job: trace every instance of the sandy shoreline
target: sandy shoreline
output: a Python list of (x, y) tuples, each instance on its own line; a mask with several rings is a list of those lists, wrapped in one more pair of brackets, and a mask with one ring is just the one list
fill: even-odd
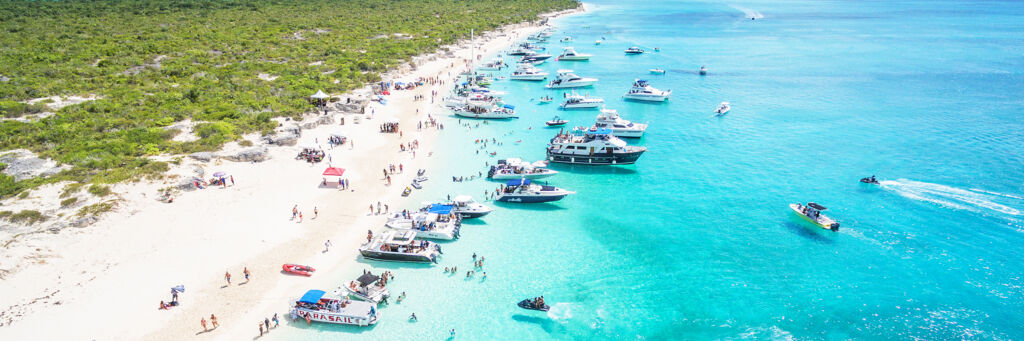
[[(171, 204), (131, 196), (123, 208), (80, 232), (56, 235), (50, 248), (60, 256), (42, 260), (0, 281), (0, 308), (22, 314), (8, 326), (0, 327), (0, 339), (179, 339), (190, 337), (233, 339), (256, 337), (256, 322), (277, 313), (286, 326), (287, 301), (313, 286), (327, 290), (338, 286), (328, 274), (357, 266), (358, 246), (365, 238), (367, 229), (380, 230), (385, 216), (368, 214), (368, 205), (380, 202), (395, 210), (410, 206), (399, 194), (415, 175), (416, 169), (433, 167), (429, 154), (444, 152), (434, 143), (440, 131), (432, 127), (417, 131), (417, 122), (447, 114), (440, 109), (440, 98), (447, 93), (453, 76), (465, 69), (472, 45), (479, 56), (504, 50), (512, 41), (539, 30), (541, 26), (520, 24), (480, 35), (474, 42), (458, 44), (453, 57), (421, 58), (414, 71), (383, 75), (384, 80), (438, 77), (446, 82), (442, 85), (426, 85), (410, 91), (393, 91), (385, 106), (372, 103), (374, 118), (354, 125), (349, 115), (345, 125), (330, 124), (303, 130), (302, 142), (318, 139), (323, 146), (328, 134), (341, 128), (353, 143), (326, 150), (334, 166), (345, 168), (353, 191), (319, 187), (326, 162), (313, 165), (293, 159), (299, 147), (271, 147), (269, 160), (257, 164), (223, 161), (182, 163), (181, 169), (202, 165), (208, 174), (220, 170), (233, 175), (237, 185), (220, 188), (211, 188), (181, 195)], [(280, 274), (282, 263), (307, 264), (317, 268), (319, 276), (303, 278)], [(170, 301), (170, 286), (185, 284), (180, 306), (167, 311), (157, 309), (159, 301)], [(381, 134), (376, 130), (383, 117), (398, 117), (404, 134)], [(403, 164), (405, 173), (392, 175), (392, 186), (386, 186), (380, 171), (389, 164)], [(204, 334), (198, 320), (216, 313), (221, 326)], [(138, 186), (127, 192), (152, 193), (168, 184), (149, 183), (123, 186)], [(420, 148), (415, 152), (399, 152), (399, 144), (418, 141)], [(297, 205), (305, 217), (301, 223), (290, 219), (292, 205)], [(244, 266), (254, 274), (248, 283), (241, 274)], [(232, 273), (231, 285), (225, 285), (224, 271)], [(333, 242), (329, 252), (323, 252), (325, 240)], [(430, 100), (431, 90), (439, 93), (433, 105)], [(267, 337), (281, 337), (287, 333), (272, 332)], [(416, 95), (425, 96), (425, 100), (413, 100)], [(313, 207), (320, 213), (313, 219)]]

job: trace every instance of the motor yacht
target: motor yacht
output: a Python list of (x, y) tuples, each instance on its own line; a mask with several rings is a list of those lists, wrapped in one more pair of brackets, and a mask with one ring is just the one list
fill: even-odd
[(565, 97), (566, 101), (559, 106), (563, 109), (584, 109), (597, 108), (604, 104), (604, 100), (600, 98), (595, 98), (588, 95), (580, 95), (574, 92), (572, 94)]
[(449, 205), (433, 205), (423, 210), (415, 212), (400, 212), (395, 214), (387, 220), (384, 225), (397, 231), (407, 231), (411, 230), (416, 232), (418, 238), (442, 240), (452, 240), (458, 238), (461, 225), (461, 220), (457, 215), (452, 212), (453, 207)]
[(466, 107), (453, 109), (453, 113), (458, 116), (466, 118), (483, 119), (506, 119), (519, 118), (515, 111), (515, 107), (511, 105), (506, 104), (500, 106), (494, 105), (489, 108), (485, 108), (468, 105)]
[(636, 123), (621, 118), (615, 109), (602, 109), (600, 114), (597, 115), (594, 127), (598, 129), (609, 129), (614, 136), (625, 138), (641, 138), (648, 126), (648, 124)]
[(538, 161), (533, 163), (527, 162), (517, 158), (509, 158), (502, 160), (498, 160), (496, 165), (490, 167), (486, 178), (497, 180), (522, 179), (521, 178), (534, 180), (549, 177), (558, 174), (557, 171), (546, 168), (548, 164), (546, 161)]
[(503, 202), (526, 203), (537, 203), (557, 201), (571, 194), (576, 194), (574, 192), (551, 186), (534, 184), (530, 179), (520, 179), (516, 180), (510, 180), (502, 188), (496, 200)]
[(552, 120), (546, 121), (545, 124), (550, 127), (561, 126), (563, 126), (569, 122), (568, 120), (563, 119), (558, 116), (555, 116)]
[(458, 195), (452, 200), (450, 204), (454, 213), (455, 213), (466, 219), (482, 217), (492, 212), (493, 209), (485, 205), (479, 203), (472, 199), (472, 197), (468, 195)]
[(507, 66), (501, 59), (496, 59), (490, 62), (485, 63), (477, 67), (477, 70), (482, 71), (498, 71)]
[(380, 277), (367, 272), (356, 279), (348, 283), (348, 285), (341, 287), (339, 291), (344, 293), (349, 297), (368, 302), (378, 304), (387, 299), (390, 295), (389, 291), (380, 280)]
[(830, 218), (820, 213), (828, 208), (813, 202), (809, 202), (806, 206), (798, 203), (789, 205), (790, 208), (798, 215), (818, 227), (838, 232), (840, 224), (831, 218)]
[(586, 78), (578, 76), (571, 70), (558, 70), (557, 77), (546, 85), (547, 88), (570, 88), (591, 86), (599, 80), (595, 78)]
[(535, 67), (531, 64), (519, 64), (516, 70), (512, 72), (509, 78), (513, 80), (517, 80), (536, 81), (544, 80), (549, 74)]
[(588, 54), (577, 53), (573, 47), (566, 47), (561, 55), (556, 58), (556, 60), (561, 61), (586, 61), (590, 59), (592, 55)]
[(641, 54), (645, 52), (644, 50), (638, 47), (634, 46), (634, 47), (627, 48), (624, 52), (627, 54)]
[(665, 74), (666, 72), (666, 70), (657, 68), (648, 69), (651, 74)]
[(634, 100), (643, 101), (662, 102), (668, 100), (671, 94), (671, 90), (659, 90), (650, 85), (647, 80), (636, 79), (631, 89), (623, 95), (624, 98)]
[(609, 129), (589, 128), (591, 129), (577, 129), (568, 133), (560, 133), (551, 139), (546, 151), (548, 160), (552, 162), (572, 164), (593, 165), (613, 165), (634, 164), (645, 151), (647, 147), (629, 146), (622, 140), (614, 136)]
[(386, 231), (364, 244), (358, 249), (364, 258), (388, 261), (415, 262), (437, 262), (437, 256), (441, 253), (441, 249), (439, 245), (425, 240), (416, 240), (417, 232), (413, 231)]

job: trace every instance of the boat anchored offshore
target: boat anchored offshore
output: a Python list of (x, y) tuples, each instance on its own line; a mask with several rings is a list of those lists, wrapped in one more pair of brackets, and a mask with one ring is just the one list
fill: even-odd
[(515, 107), (511, 105), (505, 104), (506, 105), (499, 106), (495, 105), (490, 108), (484, 108), (472, 106), (467, 106), (464, 108), (459, 108), (453, 109), (454, 114), (461, 117), (479, 119), (505, 119), (518, 118), (518, 116), (515, 112)]
[(588, 95), (580, 95), (574, 92), (572, 94), (566, 96), (566, 101), (560, 105), (560, 108), (565, 109), (583, 109), (596, 108), (602, 105), (605, 101), (601, 98), (595, 98)]
[(481, 65), (477, 67), (477, 70), (484, 71), (499, 71), (507, 65), (500, 59), (496, 59), (492, 61)]
[(666, 72), (666, 70), (658, 68), (653, 68), (648, 71), (652, 74), (665, 74)]
[(387, 299), (390, 295), (389, 291), (380, 280), (380, 277), (368, 272), (362, 275), (355, 280), (349, 282), (347, 286), (340, 288), (346, 292), (347, 296), (360, 300), (378, 304)]
[(633, 47), (627, 48), (624, 52), (627, 54), (641, 54), (645, 52), (644, 50), (638, 47), (634, 46)]
[(588, 54), (577, 53), (573, 47), (565, 47), (562, 54), (555, 59), (561, 61), (586, 61), (590, 59), (592, 55)]
[(547, 168), (547, 161), (539, 161), (532, 163), (527, 162), (517, 158), (510, 158), (502, 160), (498, 160), (496, 166), (491, 166), (486, 177), (496, 180), (523, 179), (530, 179), (534, 180), (549, 177), (558, 174), (558, 172)]
[(717, 116), (720, 116), (726, 114), (731, 108), (729, 102), (722, 102), (718, 108), (715, 112)]
[(325, 292), (321, 290), (308, 290), (300, 299), (296, 300), (291, 311), (292, 320), (302, 318), (311, 323), (313, 321), (326, 323), (365, 326), (373, 325), (377, 322), (378, 317), (375, 303), (359, 301), (353, 301), (347, 298), (337, 297), (325, 297)]
[(645, 151), (647, 147), (628, 146), (625, 142), (611, 134), (611, 130), (591, 128), (584, 130), (577, 129), (569, 133), (561, 133), (552, 138), (547, 148), (547, 156), (549, 161), (559, 163), (593, 165), (613, 165), (634, 164)]
[(599, 80), (595, 78), (585, 78), (577, 75), (571, 70), (564, 70), (558, 70), (557, 77), (546, 85), (547, 88), (570, 88), (591, 86)]
[(536, 65), (541, 63), (546, 60), (552, 57), (552, 55), (533, 52), (532, 53), (528, 53), (522, 57), (519, 61), (521, 63), (528, 63)]
[(436, 262), (437, 257), (441, 252), (440, 246), (435, 243), (423, 240), (416, 240), (417, 233), (414, 231), (386, 231), (381, 235), (362, 245), (359, 249), (362, 256), (366, 258), (388, 261), (415, 262)]
[(624, 98), (633, 100), (644, 101), (662, 102), (668, 100), (671, 94), (671, 90), (660, 90), (653, 87), (646, 80), (636, 79), (631, 89), (627, 93), (623, 95)]
[(432, 205), (424, 211), (413, 212), (409, 213), (397, 213), (386, 221), (385, 226), (401, 232), (410, 231), (414, 231), (417, 237), (428, 239), (451, 240), (458, 238), (459, 232), (461, 225), (461, 220), (459, 216), (453, 213), (453, 207), (449, 205)]
[(497, 201), (519, 203), (538, 203), (562, 200), (565, 196), (576, 193), (552, 186), (543, 186), (532, 183), (529, 179), (520, 179), (518, 180), (509, 180), (496, 198)]
[(562, 126), (568, 123), (570, 121), (562, 119), (559, 116), (555, 116), (552, 120), (547, 121), (544, 123), (548, 126)]
[(602, 109), (601, 114), (597, 115), (594, 127), (597, 129), (609, 129), (613, 135), (617, 137), (634, 138), (642, 137), (648, 125), (640, 123), (635, 123), (621, 118), (616, 110), (610, 109)]
[(493, 209), (485, 205), (479, 203), (472, 199), (472, 197), (468, 195), (458, 195), (452, 200), (451, 205), (453, 208), (453, 212), (464, 218), (477, 218), (482, 217), (492, 212)]
[(535, 67), (531, 64), (526, 63), (518, 64), (517, 69), (510, 74), (509, 79), (516, 80), (537, 81), (544, 80), (549, 74)]
[(834, 220), (820, 213), (827, 209), (827, 208), (816, 203), (810, 202), (806, 206), (799, 204), (790, 204), (789, 207), (800, 216), (821, 228), (835, 231), (839, 231), (840, 224)]

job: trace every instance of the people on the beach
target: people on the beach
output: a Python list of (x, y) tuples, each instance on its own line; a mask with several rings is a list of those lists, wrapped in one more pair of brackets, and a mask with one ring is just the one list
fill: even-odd
[(246, 282), (248, 282), (250, 278), (250, 271), (246, 268), (248, 267), (244, 267), (243, 272)]
[(204, 316), (201, 320), (201, 324), (203, 328), (204, 332), (210, 331), (209, 330), (207, 325), (207, 321)]
[(228, 272), (226, 272), (224, 277), (227, 282), (228, 285), (232, 284), (231, 283), (231, 274)]
[(219, 325), (218, 321), (215, 315), (213, 314), (211, 314), (210, 319), (210, 321), (214, 329), (215, 329), (220, 326)]

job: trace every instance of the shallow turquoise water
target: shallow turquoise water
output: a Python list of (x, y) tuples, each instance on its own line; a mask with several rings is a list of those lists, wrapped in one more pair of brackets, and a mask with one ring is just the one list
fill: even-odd
[[(548, 51), (556, 56), (563, 45), (556, 38), (571, 35), (578, 52), (595, 54), (591, 62), (547, 62), (542, 69), (570, 68), (601, 81), (586, 92), (603, 97), (626, 118), (653, 124), (643, 139), (628, 141), (651, 148), (636, 165), (604, 168), (553, 166), (561, 172), (550, 183), (579, 193), (555, 204), (497, 205), (497, 211), (481, 220), (468, 220), (459, 241), (446, 244), (440, 266), (363, 262), (397, 272), (391, 291), (408, 293), (408, 300), (382, 309), (383, 321), (371, 328), (296, 325), (295, 339), (446, 339), (453, 327), (459, 339), (851, 339), (1024, 339), (1024, 251), (1024, 126), (1021, 122), (1024, 100), (1024, 3), (1009, 1), (870, 2), (852, 1), (729, 2), (596, 2), (589, 13), (561, 19)], [(445, 179), (485, 171), (484, 163), (497, 159), (473, 152), (475, 137), (498, 138), (504, 145), (485, 148), (501, 157), (544, 158), (544, 145), (555, 132), (542, 124), (557, 113), (577, 124), (591, 124), (597, 111), (557, 112), (555, 104), (539, 105), (530, 99), (557, 92), (543, 89), (542, 83), (497, 81), (493, 88), (506, 91), (523, 118), (506, 122), (490, 122), (468, 131), (449, 117), (443, 141), (452, 149), (435, 153), (445, 168), (431, 170), (431, 179), (413, 201), (442, 199), (447, 194), (470, 194), (479, 199), (497, 184), (480, 180), (455, 184)], [(837, 234), (808, 226), (788, 211), (789, 202), (821, 202), (843, 226)], [(656, 87), (675, 90), (669, 104), (627, 103), (619, 98), (635, 77), (649, 78)], [(522, 310), (513, 305), (520, 299), (543, 294), (555, 307), (549, 314)], [(465, 279), (473, 252), (486, 257), (487, 278)], [(719, 101), (731, 101), (733, 110), (722, 119), (711, 116)], [(875, 173), (883, 182), (881, 186), (860, 185), (856, 180)], [(634, 44), (649, 50), (642, 56), (625, 56), (621, 51)], [(457, 265), (462, 275), (445, 275), (443, 267)], [(648, 75), (648, 68), (667, 68), (667, 75)], [(704, 78), (695, 73), (702, 64), (710, 69)], [(415, 311), (420, 321), (411, 324), (406, 318)], [(334, 275), (341, 280), (359, 272)]]

